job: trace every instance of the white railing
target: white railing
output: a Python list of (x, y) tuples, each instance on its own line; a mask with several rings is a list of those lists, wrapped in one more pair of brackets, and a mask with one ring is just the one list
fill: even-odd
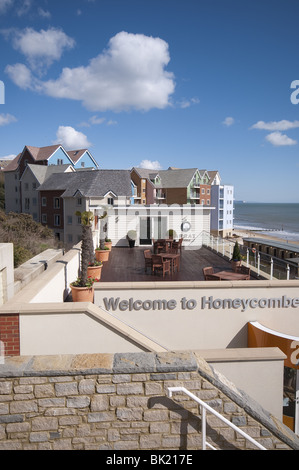
[(268, 450), (254, 439), (232, 423), (211, 407), (197, 397), (193, 394), (183, 387), (168, 387), (168, 395), (171, 399), (173, 392), (183, 392), (195, 401), (201, 406), (202, 435), (202, 450), (206, 450), (207, 446), (213, 450), (218, 450), (208, 443), (206, 439), (206, 412), (208, 411), (225, 423), (246, 439), (257, 447), (261, 450)]
[[(282, 279), (286, 280), (293, 279), (298, 279), (299, 275), (299, 266), (289, 260), (286, 261), (269, 254), (240, 245), (241, 253), (243, 257), (243, 263), (247, 266), (252, 268), (256, 272), (257, 276), (265, 276), (269, 279)], [(211, 249), (223, 257), (227, 258), (229, 260), (231, 259), (235, 243), (234, 241), (229, 240), (209, 234), (208, 232), (201, 232), (198, 238), (201, 238), (202, 245)]]

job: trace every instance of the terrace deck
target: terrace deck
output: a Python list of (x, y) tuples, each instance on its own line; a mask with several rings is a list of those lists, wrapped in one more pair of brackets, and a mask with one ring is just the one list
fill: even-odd
[(109, 257), (109, 261), (104, 263), (102, 271), (101, 282), (133, 282), (156, 281), (197, 281), (204, 280), (202, 269), (208, 266), (213, 266), (216, 271), (227, 270), (231, 270), (230, 262), (204, 247), (194, 250), (182, 249), (180, 260), (180, 271), (172, 274), (166, 274), (164, 278), (161, 274), (152, 274), (149, 267), (145, 273), (145, 265), (143, 251), (149, 247), (143, 246), (141, 247), (128, 248), (124, 247), (113, 247)]

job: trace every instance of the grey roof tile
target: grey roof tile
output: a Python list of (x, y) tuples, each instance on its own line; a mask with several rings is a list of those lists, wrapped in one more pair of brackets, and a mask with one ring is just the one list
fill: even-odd
[(63, 197), (72, 197), (78, 190), (84, 197), (104, 197), (110, 190), (117, 196), (131, 196), (131, 185), (130, 170), (87, 170), (73, 173), (52, 174), (39, 188), (39, 190), (64, 190)]

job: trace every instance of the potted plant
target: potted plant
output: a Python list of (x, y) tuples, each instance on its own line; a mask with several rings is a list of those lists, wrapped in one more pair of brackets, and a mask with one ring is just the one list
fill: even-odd
[(127, 234), (127, 238), (129, 245), (129, 247), (132, 248), (135, 246), (135, 242), (137, 238), (137, 232), (134, 230), (130, 230), (130, 232), (129, 230)]
[(101, 261), (97, 261), (95, 258), (94, 261), (89, 263), (87, 270), (88, 279), (89, 278), (95, 278), (99, 280), (101, 279), (101, 275), (103, 264), (103, 262)]
[(93, 292), (94, 294), (93, 284), (98, 281), (98, 278), (91, 276), (88, 272), (88, 267), (95, 263), (94, 251), (92, 233), (92, 222), (94, 218), (92, 211), (84, 211), (82, 212), (76, 212), (76, 215), (81, 217), (82, 234), (81, 253), (81, 262), (80, 277), (70, 285), (72, 293), (72, 297), (73, 301), (93, 301)]
[(95, 253), (96, 260), (99, 261), (103, 262), (108, 261), (110, 252), (109, 248), (105, 243), (105, 233), (107, 229), (107, 223), (108, 222), (104, 223), (104, 219), (106, 219), (108, 215), (107, 211), (105, 209), (103, 213), (100, 217), (99, 215), (100, 223), (100, 242), (98, 247), (96, 248)]
[(242, 260), (242, 256), (240, 251), (240, 247), (239, 246), (238, 241), (236, 241), (234, 247), (231, 262), (232, 267), (233, 271), (236, 271), (239, 266), (240, 268)]
[(169, 229), (167, 232), (169, 239), (172, 239), (177, 237), (177, 235), (175, 231), (173, 229)]
[(103, 247), (100, 246), (95, 249), (95, 256), (96, 260), (103, 263), (104, 262), (108, 261), (109, 259), (110, 250), (108, 246), (104, 245)]
[(106, 237), (105, 240), (105, 246), (109, 246), (108, 247), (111, 252), (112, 244), (112, 243), (111, 239), (110, 239)]

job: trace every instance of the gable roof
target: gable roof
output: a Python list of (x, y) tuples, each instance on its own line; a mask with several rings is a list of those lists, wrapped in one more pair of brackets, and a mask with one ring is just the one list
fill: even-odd
[[(72, 164), (56, 165), (52, 165), (48, 166), (35, 164), (27, 164), (27, 166), (21, 178), (21, 181), (28, 170), (33, 174), (37, 181), (41, 184), (54, 173), (62, 173), (66, 172), (69, 168), (74, 168), (70, 165)], [(71, 170), (74, 171), (76, 170)]]
[(196, 168), (191, 168), (189, 169), (172, 169), (159, 171), (159, 175), (161, 179), (161, 184), (157, 185), (157, 186), (165, 188), (178, 188), (187, 187), (198, 169)]
[(76, 164), (86, 152), (90, 158), (93, 162), (96, 167), (98, 167), (97, 163), (87, 149), (72, 150), (66, 151), (61, 144), (56, 144), (50, 146), (40, 147), (30, 146), (26, 145), (21, 153), (19, 154), (6, 166), (5, 171), (13, 171), (17, 169), (19, 165), (20, 160), (26, 150), (29, 152), (35, 162), (39, 162), (46, 161), (60, 148), (72, 164)]
[(40, 191), (45, 190), (59, 190), (63, 191), (62, 197), (73, 197), (78, 190), (85, 197), (104, 197), (107, 193), (112, 192), (117, 196), (131, 196), (131, 185), (130, 170), (87, 170), (78, 172), (71, 173), (53, 174), (38, 188)]
[[(64, 149), (60, 144), (53, 145), (44, 147), (25, 146), (22, 152), (17, 155), (5, 169), (5, 171), (13, 171), (17, 169), (22, 158), (26, 150), (29, 152), (35, 162), (39, 162), (46, 161), (60, 148), (64, 152), (68, 159), (70, 159), (70, 157)], [(72, 160), (69, 161), (72, 163)]]
[(12, 171), (16, 170), (18, 167), (22, 153), (19, 153), (15, 158), (11, 160), (9, 164), (5, 167), (3, 171), (5, 172)]
[(96, 168), (98, 168), (98, 164), (95, 160), (91, 154), (88, 149), (80, 149), (76, 150), (68, 150), (67, 152), (73, 163), (76, 165), (79, 161), (85, 154), (86, 153), (92, 161), (94, 164)]
[(58, 144), (50, 146), (42, 147), (25, 146), (28, 150), (36, 162), (37, 161), (43, 161), (47, 160), (60, 148), (62, 149), (64, 153), (66, 153), (62, 146), (59, 144)]

